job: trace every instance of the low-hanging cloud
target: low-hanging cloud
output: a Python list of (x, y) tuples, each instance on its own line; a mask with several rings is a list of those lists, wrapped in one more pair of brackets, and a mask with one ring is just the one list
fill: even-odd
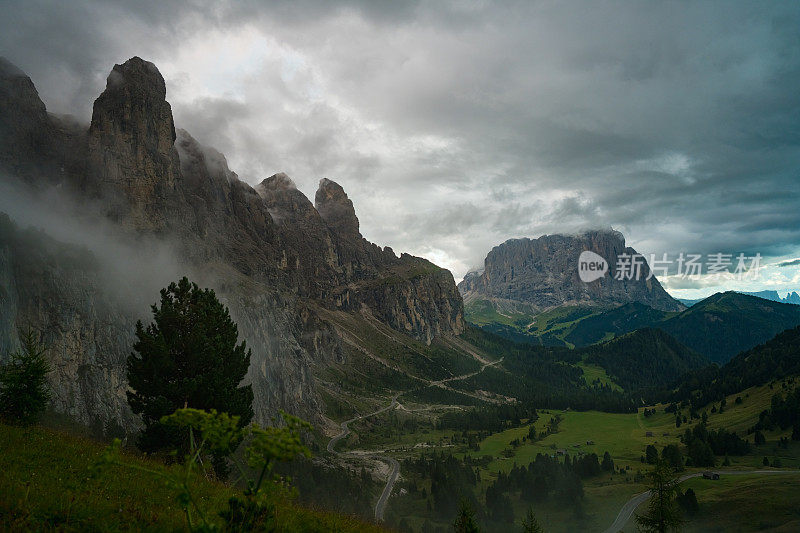
[(21, 185), (12, 177), (0, 175), (0, 213), (4, 213), (21, 229), (36, 229), (56, 241), (83, 249), (87, 256), (91, 255), (97, 267), (98, 282), (105, 295), (110, 296), (132, 316), (144, 318), (149, 314), (149, 305), (157, 301), (160, 289), (187, 274), (185, 265), (178, 259), (173, 242), (146, 236), (134, 236), (100, 216), (101, 210), (95, 210), (91, 204), (71, 198), (61, 190), (55, 188), (34, 192)]
[(112, 65), (138, 54), (156, 63), (164, 74), (177, 125), (226, 154), (232, 169), (250, 184), (283, 170), (310, 196), (320, 176), (340, 181), (354, 201), (364, 235), (373, 241), (436, 259), (460, 277), (469, 267), (478, 266), (491, 246), (510, 238), (609, 226), (624, 232), (629, 243), (641, 252), (758, 253), (778, 260), (800, 254), (800, 96), (800, 5), (791, 2), (621, 3), (514, 2), (465, 4), (429, 2), (262, 2), (124, 3), (71, 2), (67, 4), (31, 1), (6, 4), (0, 27), (0, 49), (32, 77), (49, 109), (86, 119)]

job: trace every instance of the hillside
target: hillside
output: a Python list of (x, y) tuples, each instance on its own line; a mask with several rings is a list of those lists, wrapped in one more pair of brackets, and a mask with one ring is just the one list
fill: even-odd
[[(0, 424), (0, 472), (0, 530), (9, 531), (55, 530), (62, 531), (174, 531), (183, 529), (185, 520), (182, 511), (174, 500), (174, 493), (162, 480), (146, 472), (111, 466), (98, 471), (92, 469), (102, 458), (105, 445), (86, 439), (39, 427), (24, 429)], [(304, 508), (276, 494), (269, 494), (268, 498), (276, 505), (275, 519), (276, 531), (308, 531), (377, 532), (383, 529), (351, 517)], [(193, 488), (211, 518), (216, 516), (215, 510), (222, 509), (234, 491), (224, 484), (199, 479)], [(140, 467), (163, 472), (168, 468), (159, 463), (130, 455), (125, 458)]]
[(585, 362), (603, 367), (614, 381), (627, 390), (633, 390), (672, 383), (687, 372), (706, 366), (709, 360), (680, 343), (664, 331), (652, 328), (642, 328), (609, 341), (577, 350), (584, 357)]
[(565, 340), (577, 346), (584, 346), (627, 333), (640, 328), (654, 327), (666, 318), (677, 314), (657, 310), (635, 301), (607, 311), (594, 314), (577, 322), (565, 336)]
[(774, 380), (779, 380), (792, 376), (800, 375), (800, 325), (780, 333), (765, 343), (743, 352), (737, 355), (721, 368), (711, 367), (687, 374), (678, 382), (676, 391), (668, 393), (668, 397), (679, 400), (685, 399), (691, 400), (694, 405), (703, 406), (750, 387), (763, 385)]
[(679, 314), (663, 321), (657, 325), (689, 347), (706, 356), (714, 362), (725, 363), (738, 353), (764, 342), (770, 339), (783, 330), (797, 326), (800, 322), (800, 306), (775, 302), (733, 292), (724, 292), (710, 297)]

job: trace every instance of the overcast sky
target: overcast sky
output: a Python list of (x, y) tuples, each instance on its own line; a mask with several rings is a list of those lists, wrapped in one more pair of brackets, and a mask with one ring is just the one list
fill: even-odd
[(49, 110), (86, 120), (112, 66), (136, 55), (155, 63), (164, 76), (177, 125), (223, 153), (240, 177), (252, 185), (279, 171), (286, 172), (311, 199), (321, 176), (340, 182), (355, 204), (365, 238), (422, 256), (451, 269), (458, 281), (468, 269), (480, 265), (491, 247), (511, 238), (603, 227), (619, 229), (640, 253), (762, 253), (768, 266), (759, 282), (662, 279), (674, 295), (693, 296), (723, 287), (800, 289), (800, 230), (800, 2), (377, 2), (292, 1), (288, 2), (49, 2), (0, 0), (0, 52), (31, 76)]

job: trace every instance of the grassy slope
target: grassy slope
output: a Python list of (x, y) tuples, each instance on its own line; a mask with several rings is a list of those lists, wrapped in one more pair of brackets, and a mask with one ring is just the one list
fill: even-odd
[(719, 532), (768, 530), (773, 531), (800, 531), (800, 507), (798, 507), (798, 487), (800, 487), (800, 473), (775, 476), (723, 476), (720, 480), (714, 481), (699, 479), (688, 480), (683, 486), (684, 490), (691, 487), (697, 495), (701, 513), (686, 523), (685, 531)]
[[(129, 530), (167, 531), (184, 529), (184, 516), (163, 482), (151, 475), (120, 467), (109, 467), (96, 475), (90, 474), (90, 467), (100, 459), (105, 445), (39, 427), (19, 428), (0, 424), (0, 530), (118, 531)], [(282, 531), (380, 531), (377, 527), (350, 517), (307, 509), (286, 501), (277, 500), (277, 528)], [(197, 494), (207, 509), (221, 509), (234, 490), (221, 483), (200, 481), (197, 485)], [(128, 460), (153, 469), (165, 469), (162, 464), (130, 456)]]
[(583, 372), (584, 378), (589, 385), (592, 385), (596, 382), (602, 385), (608, 385), (615, 390), (623, 390), (608, 374), (605, 369), (599, 366), (583, 362), (576, 364)]
[[(528, 464), (538, 453), (553, 454), (558, 449), (565, 449), (573, 456), (579, 452), (602, 454), (608, 450), (618, 467), (630, 467), (629, 473), (612, 475), (605, 474), (585, 481), (584, 518), (577, 518), (572, 510), (551, 502), (535, 505), (537, 515), (547, 531), (601, 530), (612, 522), (623, 503), (647, 487), (634, 479), (635, 473), (650, 468), (639, 461), (648, 443), (660, 448), (671, 443), (679, 444), (679, 435), (688, 427), (692, 427), (697, 421), (674, 428), (674, 415), (663, 412), (663, 406), (658, 406), (656, 415), (644, 417), (641, 410), (636, 414), (618, 414), (598, 412), (542, 411), (535, 425), (539, 431), (556, 412), (563, 417), (559, 432), (537, 442), (526, 442), (514, 449), (510, 441), (528, 435), (528, 424), (489, 436), (481, 442), (479, 452), (451, 449), (459, 456), (468, 454), (474, 457), (490, 455), (493, 459), (482, 472), (483, 488), (495, 478), (498, 471), (507, 471), (515, 464)], [(784, 480), (742, 477), (726, 482), (734, 485), (741, 481), (740, 492), (735, 501), (741, 506), (741, 500), (754, 502), (745, 507), (750, 514), (779, 516), (769, 523), (789, 523), (788, 509), (800, 503), (797, 495), (800, 484), (800, 472)], [(779, 390), (778, 384), (771, 389), (766, 385), (742, 391), (742, 403), (735, 405), (735, 395), (729, 397), (726, 412), (709, 414), (709, 427), (737, 430), (741, 436), (757, 420), (759, 412), (768, 406), (772, 395)], [(767, 432), (767, 445), (755, 449), (752, 454), (742, 457), (731, 457), (731, 468), (760, 469), (762, 457), (781, 458), (783, 468), (800, 468), (800, 443), (791, 443), (787, 450), (778, 447), (777, 442), (786, 432)], [(710, 504), (720, 498), (711, 493), (705, 495), (697, 491), (701, 504), (708, 500), (711, 516), (716, 517), (727, 508), (720, 502)], [(772, 501), (764, 492), (775, 488), (775, 496), (788, 499)], [(525, 509), (521, 502), (514, 501), (516, 514), (521, 517)], [(713, 521), (698, 521), (700, 531)], [(513, 457), (502, 457), (512, 449)], [(737, 522), (733, 520), (721, 523), (730, 525)], [(593, 445), (586, 445), (587, 440), (595, 441)]]

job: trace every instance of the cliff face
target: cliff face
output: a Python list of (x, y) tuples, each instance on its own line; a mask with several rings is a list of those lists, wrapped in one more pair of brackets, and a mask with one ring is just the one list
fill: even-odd
[(163, 79), (154, 65), (136, 57), (112, 69), (105, 90), (96, 101), (89, 129), (47, 114), (30, 79), (8, 62), (0, 63), (0, 180), (45, 193), (44, 197), (72, 207), (69, 215), (89, 226), (109, 226), (112, 234), (134, 250), (134, 264), (150, 265), (149, 251), (140, 243), (153, 241), (174, 255), (175, 271), (157, 270), (143, 281), (116, 279), (134, 299), (122, 297), (109, 287), (103, 247), (64, 245), (42, 234), (35, 239), (8, 219), (0, 232), (0, 348), (15, 347), (18, 326), (30, 326), (42, 331), (57, 369), (53, 374), (54, 408), (87, 425), (133, 427), (136, 423), (125, 402), (125, 360), (131, 349), (134, 321), (151, 319), (147, 304), (157, 301), (158, 290), (180, 273), (215, 289), (234, 317), (253, 354), (247, 380), (253, 384), (255, 417), (263, 423), (280, 408), (315, 419), (321, 410), (314, 384), (315, 369), (343, 362), (343, 350), (335, 326), (321, 319), (323, 309), (368, 314), (413, 337), (428, 342), (439, 335), (458, 334), (464, 329), (462, 301), (450, 273), (422, 259), (378, 247), (361, 237), (353, 204), (339, 185), (324, 178), (312, 204), (283, 173), (267, 178), (255, 188), (240, 181), (219, 152), (201, 145), (185, 131), (175, 129)]
[(115, 65), (107, 79), (106, 90), (95, 100), (88, 141), (88, 172), (99, 195), (110, 202), (109, 214), (119, 220), (123, 220), (138, 229), (159, 231), (165, 229), (168, 211), (183, 202), (178, 182), (181, 178), (178, 154), (174, 146), (176, 136), (170, 105), (165, 101), (166, 89), (164, 79), (153, 64), (135, 57), (121, 65)]
[[(668, 295), (655, 277), (648, 280), (649, 267), (643, 263), (639, 279), (616, 279), (613, 275), (619, 254), (637, 254), (634, 249), (625, 246), (625, 240), (621, 233), (613, 231), (592, 231), (578, 236), (548, 235), (535, 239), (513, 239), (493, 248), (486, 257), (483, 273), (469, 273), (458, 286), (465, 300), (485, 299), (524, 304), (537, 310), (566, 305), (583, 305), (609, 307), (631, 302), (639, 302), (661, 310), (673, 311), (684, 309), (681, 304)], [(612, 272), (594, 281), (586, 283), (579, 278), (578, 261), (581, 252), (589, 250), (606, 259)]]

